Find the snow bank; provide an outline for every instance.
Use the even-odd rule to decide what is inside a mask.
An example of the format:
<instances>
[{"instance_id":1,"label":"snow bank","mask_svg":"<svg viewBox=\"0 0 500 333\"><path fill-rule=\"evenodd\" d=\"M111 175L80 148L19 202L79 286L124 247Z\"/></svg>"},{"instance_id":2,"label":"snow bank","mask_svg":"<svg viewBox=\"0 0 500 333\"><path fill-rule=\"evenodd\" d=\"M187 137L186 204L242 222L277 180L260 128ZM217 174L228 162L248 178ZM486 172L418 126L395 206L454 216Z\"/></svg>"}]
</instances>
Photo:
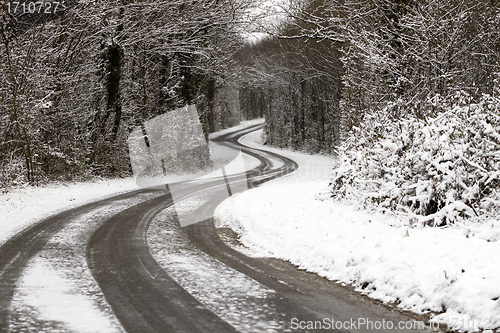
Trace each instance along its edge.
<instances>
[{"instance_id":1,"label":"snow bank","mask_svg":"<svg viewBox=\"0 0 500 333\"><path fill-rule=\"evenodd\" d=\"M94 304L94 300L79 292L80 286L66 277L64 273L42 258L36 258L26 270L21 279L13 303L21 303L24 309L29 309L32 314L20 318L24 327L15 327L22 331L36 331L35 327L30 325L34 319L39 322L55 322L62 327L58 329L50 328L58 332L69 330L73 332L86 333L105 332L109 333L124 332L117 320L113 317L109 318Z\"/></svg>"},{"instance_id":2,"label":"snow bank","mask_svg":"<svg viewBox=\"0 0 500 333\"><path fill-rule=\"evenodd\" d=\"M108 180L97 180L92 182L88 182L64 184L53 184L41 187L26 186L28 187L14 189L9 192L0 195L0 209L2 213L0 217L0 245L4 243L8 238L35 222L43 218L64 210L81 205L88 202L138 188L132 178Z\"/></svg>"},{"instance_id":3,"label":"snow bank","mask_svg":"<svg viewBox=\"0 0 500 333\"><path fill-rule=\"evenodd\" d=\"M452 225L446 228L430 227L422 223L412 223L409 215L393 214L387 209L385 213L361 209L359 205L331 200L331 189L324 175L311 170L317 160L325 157L299 154L281 150L281 154L298 156L299 168L306 177L290 177L266 183L262 186L231 197L222 203L215 212L217 227L231 227L240 237L240 241L258 256L269 256L284 259L302 268L330 279L357 286L359 290L374 298L389 302L395 302L399 307L419 313L433 312L438 313L431 321L446 324L453 328L468 331L500 327L500 290L497 285L500 274L500 247L498 242L488 241L493 239L500 225L496 220L479 224L466 222ZM252 133L253 141L247 137L241 140L258 147L258 133Z\"/></svg>"},{"instance_id":4,"label":"snow bank","mask_svg":"<svg viewBox=\"0 0 500 333\"><path fill-rule=\"evenodd\" d=\"M327 195L317 196L320 192L328 193L327 185L311 181L283 184L260 187L229 198L220 205L216 213L219 225L231 228L241 236L240 241L260 256L269 256L287 260L301 268L328 278L357 286L370 296L388 302L398 302L400 307L420 313L446 311L433 319L461 329L494 328L494 317L500 327L500 309L498 281L500 274L500 248L497 243L485 241L476 237L470 237L459 228L408 227L396 217L365 211L356 211L354 207L329 200Z\"/></svg>"}]
</instances>

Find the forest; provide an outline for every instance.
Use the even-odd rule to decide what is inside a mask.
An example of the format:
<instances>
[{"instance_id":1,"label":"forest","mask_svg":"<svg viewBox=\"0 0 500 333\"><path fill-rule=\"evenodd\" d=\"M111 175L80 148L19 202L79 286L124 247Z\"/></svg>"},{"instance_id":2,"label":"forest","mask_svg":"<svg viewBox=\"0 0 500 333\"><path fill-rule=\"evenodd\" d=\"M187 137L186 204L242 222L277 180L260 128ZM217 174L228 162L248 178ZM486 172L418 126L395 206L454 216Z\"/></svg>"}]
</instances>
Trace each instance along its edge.
<instances>
[{"instance_id":1,"label":"forest","mask_svg":"<svg viewBox=\"0 0 500 333\"><path fill-rule=\"evenodd\" d=\"M110 177L124 176L130 173L126 142L127 135L142 122L186 104L195 104L206 134L235 124L241 119L265 117L265 144L283 148L336 156L338 162L331 183L332 197L355 199L370 205L409 212L420 222L442 226L458 217L496 214L500 201L497 195L500 171L500 4L494 0L292 0L273 4L250 1L219 1L205 0L143 1L122 0L118 1L67 2L64 10L49 15L33 14L17 15L3 2L0 23L1 44L0 121L0 187L59 179L77 179L95 176ZM250 40L246 35L250 31L265 32L259 38Z\"/></svg>"},{"instance_id":2,"label":"forest","mask_svg":"<svg viewBox=\"0 0 500 333\"><path fill-rule=\"evenodd\" d=\"M19 6L15 13L14 4L2 1L0 15L1 57L0 66L0 187L27 184L38 184L52 180L75 180L93 177L119 177L131 174L127 143L128 133L145 121L187 104L196 104L206 134L237 123L240 119L237 95L237 86L232 71L233 55L244 41L240 31L244 28L243 15L251 6L243 1L221 3L212 0L164 1L71 1L61 2L59 11L50 13L38 12L31 13Z\"/></svg>"}]
</instances>

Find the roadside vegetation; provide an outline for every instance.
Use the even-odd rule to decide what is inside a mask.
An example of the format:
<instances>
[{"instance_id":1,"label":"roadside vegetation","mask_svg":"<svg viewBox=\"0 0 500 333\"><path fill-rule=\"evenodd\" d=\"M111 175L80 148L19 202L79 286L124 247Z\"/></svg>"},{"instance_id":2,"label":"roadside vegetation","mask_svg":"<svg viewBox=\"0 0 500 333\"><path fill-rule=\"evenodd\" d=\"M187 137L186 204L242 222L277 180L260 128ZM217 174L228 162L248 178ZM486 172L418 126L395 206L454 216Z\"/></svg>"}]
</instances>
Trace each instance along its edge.
<instances>
[{"instance_id":1,"label":"roadside vegetation","mask_svg":"<svg viewBox=\"0 0 500 333\"><path fill-rule=\"evenodd\" d=\"M498 215L500 114L500 5L497 1L475 0L370 0L336 1L317 0L312 2L292 1L290 6L277 8L277 13L284 18L272 35L247 48L254 52L243 63L244 72L249 77L248 96L262 95L259 105L266 116L265 136L268 144L316 153L335 153L339 158L331 184L332 197L341 200L348 199L361 200L367 207L403 212L413 224L443 226L461 219L494 218Z\"/></svg>"}]
</instances>

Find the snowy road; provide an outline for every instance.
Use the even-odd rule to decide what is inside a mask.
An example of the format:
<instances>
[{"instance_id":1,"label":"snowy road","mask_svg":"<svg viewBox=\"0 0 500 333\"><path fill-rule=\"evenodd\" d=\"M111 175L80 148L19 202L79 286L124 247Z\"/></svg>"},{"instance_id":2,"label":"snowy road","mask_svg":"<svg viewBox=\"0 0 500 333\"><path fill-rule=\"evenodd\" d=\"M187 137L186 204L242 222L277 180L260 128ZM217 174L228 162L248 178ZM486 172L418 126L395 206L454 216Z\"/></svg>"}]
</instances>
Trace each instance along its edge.
<instances>
[{"instance_id":1,"label":"snowy road","mask_svg":"<svg viewBox=\"0 0 500 333\"><path fill-rule=\"evenodd\" d=\"M179 224L169 191L158 190L139 190L72 209L44 220L18 234L0 247L0 331L49 332L270 332L311 331L309 323L318 322L324 323L316 331L387 332L385 326L377 330L377 323L388 322L398 323L416 320L359 295L350 289L297 269L282 261L266 258L251 258L233 249L222 242L211 219L182 228ZM237 139L260 126L253 127L220 136L215 140L231 149L238 148L259 161L259 165L245 174L228 176L235 181L247 182L251 187L294 171L298 165L290 159L277 154L243 146ZM179 196L188 204L197 205L196 210L212 211L225 197L227 189L220 186L220 180L207 179L197 182L183 182ZM65 290L52 289L37 281L37 273L59 279ZM87 304L87 311L77 310L68 316L81 317L88 320L72 320L58 315L79 302ZM366 328L353 325L361 319L374 323L374 327ZM332 329L332 320L346 322L341 329ZM426 330L413 329L405 330L394 329L390 332L418 332ZM44 288L50 291L37 297L32 296Z\"/></svg>"}]
</instances>

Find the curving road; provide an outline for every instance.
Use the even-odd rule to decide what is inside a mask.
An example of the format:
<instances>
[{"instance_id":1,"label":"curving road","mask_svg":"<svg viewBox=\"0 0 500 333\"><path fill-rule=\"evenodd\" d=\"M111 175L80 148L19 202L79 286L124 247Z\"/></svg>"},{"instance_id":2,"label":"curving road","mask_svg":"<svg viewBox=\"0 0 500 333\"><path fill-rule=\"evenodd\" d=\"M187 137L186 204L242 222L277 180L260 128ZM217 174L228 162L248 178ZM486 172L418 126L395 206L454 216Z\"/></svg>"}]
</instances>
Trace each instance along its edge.
<instances>
[{"instance_id":1,"label":"curving road","mask_svg":"<svg viewBox=\"0 0 500 333\"><path fill-rule=\"evenodd\" d=\"M46 247L50 239L78 217L116 202L140 197L118 213L107 217L90 233L84 244L88 267L114 314L126 332L234 332L241 331L256 332L269 330L283 332L292 331L292 321L318 321L328 318L345 321L361 318L372 321L386 321L401 322L420 318L403 314L359 295L352 290L303 271L281 261L267 258L250 258L222 242L211 219L181 228L174 212L164 218L163 213L173 209L174 202L168 190L149 189L139 190L72 209L41 221L17 235L0 247L0 331L16 331L17 326L12 324L11 304L16 286L31 259ZM228 273L228 280L221 279L215 289L222 295L229 295L243 314L235 319L218 310L218 303L225 303L224 299L198 295L170 269L171 263L160 263L151 247L150 227L160 219L165 223L174 226L176 237L184 241L192 256L214 262L202 273L210 277ZM258 160L260 165L244 174L228 175L232 182L246 182L249 188L294 171L298 166L294 161L277 154L244 146L238 142L239 137L262 127L258 125L221 136L215 140L229 149L238 149ZM209 193L209 199L199 204L195 211L211 212L227 195L227 189L220 186L220 179L208 179L199 182L187 181L181 184L180 197L187 200L199 194ZM256 296L228 285L240 278L251 281L261 293ZM359 327L354 332L376 332L385 330L364 330ZM339 332L344 330L327 330Z\"/></svg>"}]
</instances>

